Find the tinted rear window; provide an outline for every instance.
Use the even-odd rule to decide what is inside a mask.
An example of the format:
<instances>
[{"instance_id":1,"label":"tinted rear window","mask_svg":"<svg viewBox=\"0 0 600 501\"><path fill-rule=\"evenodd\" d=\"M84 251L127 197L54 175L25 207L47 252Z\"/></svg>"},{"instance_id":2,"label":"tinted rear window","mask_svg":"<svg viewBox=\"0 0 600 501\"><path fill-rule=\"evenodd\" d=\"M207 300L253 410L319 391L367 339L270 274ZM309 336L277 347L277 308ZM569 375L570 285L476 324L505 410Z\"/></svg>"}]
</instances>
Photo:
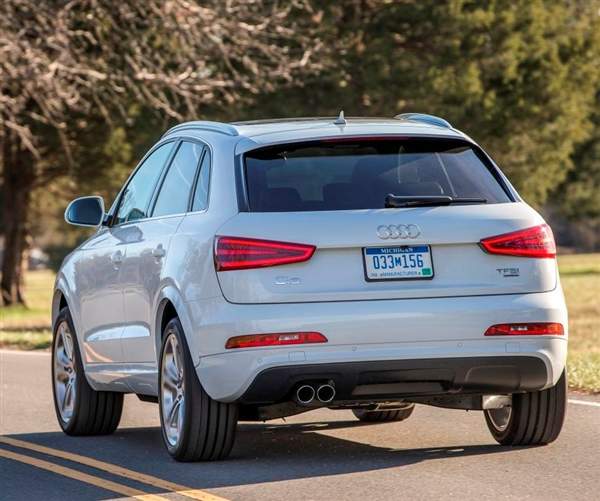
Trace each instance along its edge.
<instances>
[{"instance_id":1,"label":"tinted rear window","mask_svg":"<svg viewBox=\"0 0 600 501\"><path fill-rule=\"evenodd\" d=\"M445 195L453 197L482 198L489 203L502 203L511 201L484 155L465 141L452 139L408 138L385 140L364 139L287 144L255 150L246 154L245 163L249 210L255 212L308 211L384 208L385 198L390 193L398 196Z\"/></svg>"}]
</instances>

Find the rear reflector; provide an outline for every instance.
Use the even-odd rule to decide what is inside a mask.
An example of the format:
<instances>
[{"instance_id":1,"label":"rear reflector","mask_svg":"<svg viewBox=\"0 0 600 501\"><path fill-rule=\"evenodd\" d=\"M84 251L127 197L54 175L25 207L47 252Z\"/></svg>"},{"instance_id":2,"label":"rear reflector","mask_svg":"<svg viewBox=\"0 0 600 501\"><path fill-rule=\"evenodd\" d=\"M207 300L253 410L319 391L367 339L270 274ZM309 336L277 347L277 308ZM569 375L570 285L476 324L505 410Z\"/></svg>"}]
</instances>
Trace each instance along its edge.
<instances>
[{"instance_id":1,"label":"rear reflector","mask_svg":"<svg viewBox=\"0 0 600 501\"><path fill-rule=\"evenodd\" d=\"M482 239L480 243L484 250L491 254L496 254L537 258L554 258L556 255L556 247L552 231L548 225L543 224L538 226L500 235Z\"/></svg>"},{"instance_id":2,"label":"rear reflector","mask_svg":"<svg viewBox=\"0 0 600 501\"><path fill-rule=\"evenodd\" d=\"M254 268L275 266L306 261L311 258L317 247L310 245L236 237L222 236L217 238L215 248L215 261L217 271L237 270Z\"/></svg>"},{"instance_id":3,"label":"rear reflector","mask_svg":"<svg viewBox=\"0 0 600 501\"><path fill-rule=\"evenodd\" d=\"M327 342L327 338L319 332L291 332L289 333L257 334L255 335L245 335L229 338L225 346L226 349L272 346L316 343L323 343Z\"/></svg>"},{"instance_id":4,"label":"rear reflector","mask_svg":"<svg viewBox=\"0 0 600 501\"><path fill-rule=\"evenodd\" d=\"M526 323L504 324L497 324L490 327L485 331L485 336L502 336L525 335L564 335L564 329L561 323L546 322L548 323Z\"/></svg>"}]
</instances>

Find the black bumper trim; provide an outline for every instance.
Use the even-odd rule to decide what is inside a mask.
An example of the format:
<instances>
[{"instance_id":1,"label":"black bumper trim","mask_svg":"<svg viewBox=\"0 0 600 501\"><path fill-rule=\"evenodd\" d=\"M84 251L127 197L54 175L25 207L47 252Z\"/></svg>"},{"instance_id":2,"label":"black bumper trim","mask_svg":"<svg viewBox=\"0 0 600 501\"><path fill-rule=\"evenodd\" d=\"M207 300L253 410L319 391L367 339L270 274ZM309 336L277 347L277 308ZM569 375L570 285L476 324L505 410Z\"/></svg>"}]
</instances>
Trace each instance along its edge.
<instances>
[{"instance_id":1,"label":"black bumper trim","mask_svg":"<svg viewBox=\"0 0 600 501\"><path fill-rule=\"evenodd\" d=\"M294 389L302 382L332 381L336 389L336 402L345 401L395 399L423 395L437 395L453 393L475 393L500 394L539 390L545 386L547 381L547 368L542 359L530 356L494 356L490 357L471 357L336 363L295 365L269 368L259 373L248 389L238 401L243 404L266 405L290 400Z\"/></svg>"}]
</instances>

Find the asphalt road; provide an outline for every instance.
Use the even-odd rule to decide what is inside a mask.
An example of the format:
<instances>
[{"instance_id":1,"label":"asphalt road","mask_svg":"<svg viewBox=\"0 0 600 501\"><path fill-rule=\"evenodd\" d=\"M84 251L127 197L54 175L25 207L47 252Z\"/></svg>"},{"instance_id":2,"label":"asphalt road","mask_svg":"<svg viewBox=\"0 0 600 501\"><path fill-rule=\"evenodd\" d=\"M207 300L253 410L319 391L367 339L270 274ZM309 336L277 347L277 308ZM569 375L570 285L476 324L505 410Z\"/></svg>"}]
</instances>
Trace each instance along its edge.
<instances>
[{"instance_id":1,"label":"asphalt road","mask_svg":"<svg viewBox=\"0 0 600 501\"><path fill-rule=\"evenodd\" d=\"M161 499L311 500L488 499L598 499L600 490L600 398L571 395L566 423L560 438L551 446L532 448L507 448L496 445L487 430L481 413L418 407L408 421L392 424L360 425L349 411L318 410L288 419L264 423L241 423L238 427L238 438L230 460L214 463L179 464L170 459L161 442L156 405L138 401L135 396L127 396L121 426L113 436L70 438L59 432L51 400L49 354L0 351L0 499L4 501L27 499L61 500L126 498L131 495L149 501Z\"/></svg>"}]
</instances>

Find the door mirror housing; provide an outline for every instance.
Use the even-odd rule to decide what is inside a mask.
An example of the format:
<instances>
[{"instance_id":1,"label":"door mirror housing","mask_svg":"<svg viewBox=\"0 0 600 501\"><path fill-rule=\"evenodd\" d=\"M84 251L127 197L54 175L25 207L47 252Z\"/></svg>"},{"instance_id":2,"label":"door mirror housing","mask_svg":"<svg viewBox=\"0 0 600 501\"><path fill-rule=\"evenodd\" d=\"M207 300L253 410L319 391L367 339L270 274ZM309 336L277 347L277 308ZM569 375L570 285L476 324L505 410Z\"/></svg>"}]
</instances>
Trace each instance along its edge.
<instances>
[{"instance_id":1,"label":"door mirror housing","mask_svg":"<svg viewBox=\"0 0 600 501\"><path fill-rule=\"evenodd\" d=\"M67 223L78 226L93 227L98 227L103 223L105 215L104 202L102 197L96 196L89 196L87 197L81 197L74 200L68 205L65 211L65 219Z\"/></svg>"}]
</instances>

